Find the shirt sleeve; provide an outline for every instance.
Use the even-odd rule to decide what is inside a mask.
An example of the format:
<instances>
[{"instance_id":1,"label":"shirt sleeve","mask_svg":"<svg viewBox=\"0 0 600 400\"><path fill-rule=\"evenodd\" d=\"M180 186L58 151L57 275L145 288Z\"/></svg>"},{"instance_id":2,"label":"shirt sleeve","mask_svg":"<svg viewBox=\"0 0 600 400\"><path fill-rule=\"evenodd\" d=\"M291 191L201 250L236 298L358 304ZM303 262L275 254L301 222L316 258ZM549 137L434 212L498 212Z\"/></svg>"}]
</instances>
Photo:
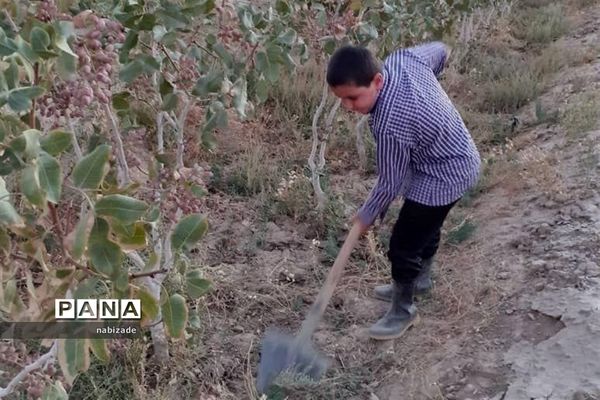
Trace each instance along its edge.
<instances>
[{"instance_id":1,"label":"shirt sleeve","mask_svg":"<svg viewBox=\"0 0 600 400\"><path fill-rule=\"evenodd\" d=\"M413 47L407 49L421 58L430 66L436 77L443 71L446 60L448 56L448 48L443 42L433 42Z\"/></svg>"},{"instance_id":2,"label":"shirt sleeve","mask_svg":"<svg viewBox=\"0 0 600 400\"><path fill-rule=\"evenodd\" d=\"M396 136L383 134L377 145L377 154L378 178L366 201L358 212L358 216L362 223L368 226L372 225L376 218L379 216L383 218L390 204L400 192L404 180L407 174L408 166L410 158L410 150L408 146L400 142Z\"/></svg>"}]
</instances>

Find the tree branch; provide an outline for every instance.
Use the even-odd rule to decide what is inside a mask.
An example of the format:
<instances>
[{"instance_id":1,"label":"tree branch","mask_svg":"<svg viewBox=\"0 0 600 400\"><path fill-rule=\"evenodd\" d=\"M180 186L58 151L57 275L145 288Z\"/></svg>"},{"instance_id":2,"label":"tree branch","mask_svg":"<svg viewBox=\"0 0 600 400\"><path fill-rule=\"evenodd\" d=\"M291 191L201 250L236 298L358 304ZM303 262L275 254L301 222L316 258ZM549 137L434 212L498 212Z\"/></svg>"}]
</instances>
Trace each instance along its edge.
<instances>
[{"instance_id":1,"label":"tree branch","mask_svg":"<svg viewBox=\"0 0 600 400\"><path fill-rule=\"evenodd\" d=\"M184 129L186 120L191 107L192 101L190 98L187 98L185 105L177 121L177 139L176 162L176 169L178 170L184 167L183 159L184 147Z\"/></svg>"},{"instance_id":2,"label":"tree branch","mask_svg":"<svg viewBox=\"0 0 600 400\"><path fill-rule=\"evenodd\" d=\"M364 145L363 134L362 135L363 128L368 119L368 116L363 116L356 124L355 128L356 140L356 145L359 158L360 166L361 164L361 169L366 170L367 164L367 159L366 150Z\"/></svg>"},{"instance_id":3,"label":"tree branch","mask_svg":"<svg viewBox=\"0 0 600 400\"><path fill-rule=\"evenodd\" d=\"M68 118L68 123L73 135L73 138L72 142L75 153L78 159L81 159L83 156L81 148L79 145L77 138L77 134L76 129L71 118Z\"/></svg>"},{"instance_id":4,"label":"tree branch","mask_svg":"<svg viewBox=\"0 0 600 400\"><path fill-rule=\"evenodd\" d=\"M143 277L153 277L158 274L168 273L169 269L165 268L155 270L146 272L135 273L129 274L129 278L131 279L135 279Z\"/></svg>"},{"instance_id":5,"label":"tree branch","mask_svg":"<svg viewBox=\"0 0 600 400\"><path fill-rule=\"evenodd\" d=\"M113 136L117 147L118 172L119 184L123 186L127 185L130 181L129 171L127 163L123 144L115 116L114 115L110 105L107 102L104 106L105 111L109 117L109 118L113 132Z\"/></svg>"},{"instance_id":6,"label":"tree branch","mask_svg":"<svg viewBox=\"0 0 600 400\"><path fill-rule=\"evenodd\" d=\"M311 152L308 161L309 166L311 170L311 181L317 200L317 206L319 210L323 210L325 205L325 195L320 184L320 177L317 165L315 160L320 142L318 127L318 121L326 105L328 94L328 85L325 81L323 88L321 101L313 116L312 127L313 138Z\"/></svg>"},{"instance_id":7,"label":"tree branch","mask_svg":"<svg viewBox=\"0 0 600 400\"><path fill-rule=\"evenodd\" d=\"M54 360L56 356L57 346L57 341L55 340L52 345L50 349L47 353L43 355L34 362L28 365L21 370L8 384L5 388L0 387L0 398L7 396L13 392L15 388L27 375L33 371L42 367L52 360Z\"/></svg>"}]
</instances>

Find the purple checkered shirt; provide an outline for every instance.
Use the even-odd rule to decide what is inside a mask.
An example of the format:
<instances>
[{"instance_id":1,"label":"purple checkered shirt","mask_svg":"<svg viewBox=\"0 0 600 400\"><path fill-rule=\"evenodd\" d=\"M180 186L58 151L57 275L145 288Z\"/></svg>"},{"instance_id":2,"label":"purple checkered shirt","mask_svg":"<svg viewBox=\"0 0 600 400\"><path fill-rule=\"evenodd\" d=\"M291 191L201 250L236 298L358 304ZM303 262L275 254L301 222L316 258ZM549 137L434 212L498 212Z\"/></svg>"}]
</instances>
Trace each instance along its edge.
<instances>
[{"instance_id":1,"label":"purple checkered shirt","mask_svg":"<svg viewBox=\"0 0 600 400\"><path fill-rule=\"evenodd\" d=\"M384 85L370 114L369 125L376 141L378 179L367 200L357 213L360 219L365 225L371 225L378 215L383 218L390 204L399 194L408 199L428 206L441 206L449 204L458 199L477 182L480 168L480 157L475 145L461 117L437 79L444 67L447 55L445 44L438 42L432 42L415 47L399 50L390 55L384 62L383 71Z\"/></svg>"}]
</instances>

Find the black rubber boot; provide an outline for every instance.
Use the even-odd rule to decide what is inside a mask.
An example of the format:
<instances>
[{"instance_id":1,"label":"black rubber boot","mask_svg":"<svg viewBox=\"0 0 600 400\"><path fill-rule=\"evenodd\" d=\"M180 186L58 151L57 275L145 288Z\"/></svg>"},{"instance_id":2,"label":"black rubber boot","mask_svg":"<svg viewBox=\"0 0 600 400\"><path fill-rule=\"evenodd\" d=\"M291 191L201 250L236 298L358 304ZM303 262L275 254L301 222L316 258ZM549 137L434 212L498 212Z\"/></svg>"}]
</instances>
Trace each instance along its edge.
<instances>
[{"instance_id":1,"label":"black rubber boot","mask_svg":"<svg viewBox=\"0 0 600 400\"><path fill-rule=\"evenodd\" d=\"M419 274L415 280L415 295L421 295L429 293L432 287L431 271L433 263L433 257L422 260L422 268ZM374 297L384 301L391 301L392 293L392 284L387 284L374 287Z\"/></svg>"},{"instance_id":2,"label":"black rubber boot","mask_svg":"<svg viewBox=\"0 0 600 400\"><path fill-rule=\"evenodd\" d=\"M416 307L413 302L414 292L414 283L406 284L400 284L393 281L392 288L392 303L388 312L369 329L369 334L371 338L378 340L388 340L398 338L409 328L418 321L418 317Z\"/></svg>"}]
</instances>

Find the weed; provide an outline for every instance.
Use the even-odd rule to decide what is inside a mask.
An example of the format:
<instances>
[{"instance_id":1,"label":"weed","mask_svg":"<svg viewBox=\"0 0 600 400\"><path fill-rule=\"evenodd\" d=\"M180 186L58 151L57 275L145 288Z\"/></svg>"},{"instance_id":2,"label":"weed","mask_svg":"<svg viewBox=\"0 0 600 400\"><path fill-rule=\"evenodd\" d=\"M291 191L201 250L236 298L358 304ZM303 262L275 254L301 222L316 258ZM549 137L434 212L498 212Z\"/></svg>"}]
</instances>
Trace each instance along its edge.
<instances>
[{"instance_id":1,"label":"weed","mask_svg":"<svg viewBox=\"0 0 600 400\"><path fill-rule=\"evenodd\" d=\"M213 164L211 172L213 174L211 182L212 187L223 191L231 195L250 196L257 195L264 192L269 193L273 191L279 176L279 167L276 161L273 161L266 152L264 146L257 144L251 144L240 154L238 159L228 168L218 164Z\"/></svg>"},{"instance_id":2,"label":"weed","mask_svg":"<svg viewBox=\"0 0 600 400\"><path fill-rule=\"evenodd\" d=\"M104 365L94 358L90 367L85 373L78 375L70 392L70 397L85 400L91 399L98 400L122 400L134 398L134 389L132 383L127 379L128 372L123 366L127 364L121 360L113 360L109 365Z\"/></svg>"},{"instance_id":3,"label":"weed","mask_svg":"<svg viewBox=\"0 0 600 400\"><path fill-rule=\"evenodd\" d=\"M313 115L321 99L324 79L324 67L314 62L310 62L297 70L293 85L274 85L269 97L274 100L266 106L272 107L272 111L270 112L276 123L281 123L286 126L291 123L296 126L310 126L312 121Z\"/></svg>"},{"instance_id":4,"label":"weed","mask_svg":"<svg viewBox=\"0 0 600 400\"><path fill-rule=\"evenodd\" d=\"M524 14L520 16L521 20L516 24L517 28L514 35L530 43L535 44L547 44L563 35L568 30L568 24L565 15L564 7L559 3L553 3L541 8L533 8Z\"/></svg>"},{"instance_id":5,"label":"weed","mask_svg":"<svg viewBox=\"0 0 600 400\"><path fill-rule=\"evenodd\" d=\"M552 112L548 112L544 107L540 99L536 99L535 106L536 123L539 124L547 123L548 124L556 124L559 120L559 112L560 111L556 110Z\"/></svg>"},{"instance_id":6,"label":"weed","mask_svg":"<svg viewBox=\"0 0 600 400\"><path fill-rule=\"evenodd\" d=\"M583 50L572 46L568 46L564 43L559 41L551 44L543 49L541 53L532 62L532 71L541 78L546 75L554 73L566 66L573 66L581 64L587 61L589 56L589 51Z\"/></svg>"},{"instance_id":7,"label":"weed","mask_svg":"<svg viewBox=\"0 0 600 400\"><path fill-rule=\"evenodd\" d=\"M529 69L517 71L513 77L495 80L483 85L482 96L480 107L482 111L511 113L515 112L521 107L537 96L539 87L538 77Z\"/></svg>"},{"instance_id":8,"label":"weed","mask_svg":"<svg viewBox=\"0 0 600 400\"><path fill-rule=\"evenodd\" d=\"M568 134L573 135L584 133L597 128L600 120L600 100L598 94L589 92L577 95L566 109L561 118L561 123L566 129Z\"/></svg>"},{"instance_id":9,"label":"weed","mask_svg":"<svg viewBox=\"0 0 600 400\"><path fill-rule=\"evenodd\" d=\"M448 230L446 239L446 243L453 245L457 245L467 240L472 236L476 229L476 225L468 218L464 218L460 223Z\"/></svg>"}]
</instances>

